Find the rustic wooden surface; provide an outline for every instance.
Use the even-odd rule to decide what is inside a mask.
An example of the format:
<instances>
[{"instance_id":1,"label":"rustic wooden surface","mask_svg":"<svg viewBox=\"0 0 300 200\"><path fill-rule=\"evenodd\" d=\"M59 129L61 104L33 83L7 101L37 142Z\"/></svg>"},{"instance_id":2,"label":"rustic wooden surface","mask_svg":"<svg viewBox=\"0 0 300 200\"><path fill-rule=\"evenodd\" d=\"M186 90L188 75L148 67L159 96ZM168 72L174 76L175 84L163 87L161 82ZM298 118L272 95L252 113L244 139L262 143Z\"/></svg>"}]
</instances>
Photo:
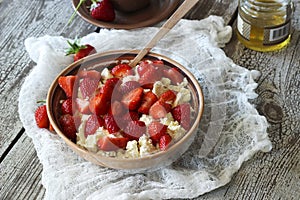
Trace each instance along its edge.
<instances>
[{"instance_id":1,"label":"rustic wooden surface","mask_svg":"<svg viewBox=\"0 0 300 200\"><path fill-rule=\"evenodd\" d=\"M259 153L242 165L241 169L234 176L230 183L216 190L197 198L198 199L300 199L300 141L299 137L300 127L300 97L299 93L300 81L300 32L294 29L290 45L281 51L269 53L259 53L246 49L238 42L235 33L230 43L224 49L225 53L236 63L250 69L260 70L263 74L258 81L259 85L257 92L260 96L254 101L259 112L267 117L270 124L268 132L274 147L270 153ZM31 70L34 64L29 58L24 48L24 40L29 37L38 37L46 34L53 35L61 35L72 38L85 35L96 30L96 28L77 17L74 24L64 29L67 20L73 11L71 1L51 0L14 1L0 0L0 67L1 71L0 82L0 134L0 199L43 199L45 191L41 183L42 166L39 161L32 143L22 126L18 114L18 94L25 77ZM192 19L200 19L212 14L223 16L226 23L234 27L236 16L237 1L201 0L196 6L186 17Z\"/></svg>"}]
</instances>

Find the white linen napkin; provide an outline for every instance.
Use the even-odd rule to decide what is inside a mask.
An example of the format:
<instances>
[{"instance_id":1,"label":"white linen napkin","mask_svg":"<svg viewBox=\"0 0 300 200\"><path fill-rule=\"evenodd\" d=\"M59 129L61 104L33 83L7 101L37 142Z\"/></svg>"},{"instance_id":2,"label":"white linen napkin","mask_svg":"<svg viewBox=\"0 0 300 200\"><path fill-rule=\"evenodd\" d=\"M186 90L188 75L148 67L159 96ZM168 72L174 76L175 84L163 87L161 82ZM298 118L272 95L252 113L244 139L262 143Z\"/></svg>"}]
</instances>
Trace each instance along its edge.
<instances>
[{"instance_id":1,"label":"white linen napkin","mask_svg":"<svg viewBox=\"0 0 300 200\"><path fill-rule=\"evenodd\" d=\"M205 109L197 137L187 152L178 160L171 165L157 170L141 172L109 169L95 165L82 159L69 149L60 137L36 126L34 118L34 112L37 107L36 100L46 99L47 91L51 83L60 71L72 62L72 57L64 55L67 47L67 38L50 36L26 39L25 45L30 57L36 64L26 79L21 89L19 99L19 112L21 120L29 137L32 138L38 156L43 166L42 183L46 189L45 199L156 199L179 198L193 198L222 186L229 182L233 174L240 168L242 163L250 158L258 151L271 151L271 144L266 131L268 125L265 117L259 115L256 109L248 100L258 97L254 90L258 86L254 79L259 76L259 71L250 71L233 63L220 48L230 40L232 31L230 26L225 26L222 17L212 16L202 20L181 20L174 29L161 40L153 51L170 57L187 67L198 78L205 96ZM132 30L109 30L103 29L98 33L92 33L82 38L81 42L91 44L100 52L119 49L141 49L159 28L153 27Z\"/></svg>"}]
</instances>

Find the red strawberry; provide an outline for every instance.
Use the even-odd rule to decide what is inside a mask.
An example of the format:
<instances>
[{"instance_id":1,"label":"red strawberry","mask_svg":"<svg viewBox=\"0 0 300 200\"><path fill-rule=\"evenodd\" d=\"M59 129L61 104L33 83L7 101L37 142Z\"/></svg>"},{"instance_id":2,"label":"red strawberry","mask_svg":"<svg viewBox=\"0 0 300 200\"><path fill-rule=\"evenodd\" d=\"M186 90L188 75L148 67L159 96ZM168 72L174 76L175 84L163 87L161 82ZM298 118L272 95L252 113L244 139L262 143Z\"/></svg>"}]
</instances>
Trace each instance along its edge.
<instances>
[{"instance_id":1,"label":"red strawberry","mask_svg":"<svg viewBox=\"0 0 300 200\"><path fill-rule=\"evenodd\" d=\"M125 121L127 122L132 121L136 121L140 119L138 118L140 118L138 113L134 111L130 111L126 113L125 113L122 118L124 122Z\"/></svg>"},{"instance_id":2,"label":"red strawberry","mask_svg":"<svg viewBox=\"0 0 300 200\"><path fill-rule=\"evenodd\" d=\"M167 69L162 72L164 72L164 76L170 79L173 84L177 84L182 82L184 77L183 76L176 68L169 68L171 69Z\"/></svg>"},{"instance_id":3,"label":"red strawberry","mask_svg":"<svg viewBox=\"0 0 300 200\"><path fill-rule=\"evenodd\" d=\"M84 99L88 98L94 93L98 86L99 81L95 79L88 78L84 78L80 83L79 85L80 89L81 92Z\"/></svg>"},{"instance_id":4,"label":"red strawberry","mask_svg":"<svg viewBox=\"0 0 300 200\"><path fill-rule=\"evenodd\" d=\"M117 123L121 125L119 126L123 129L125 129L129 122L134 121L138 121L140 117L138 113L134 111L131 111L127 112L121 117L120 122Z\"/></svg>"},{"instance_id":5,"label":"red strawberry","mask_svg":"<svg viewBox=\"0 0 300 200\"><path fill-rule=\"evenodd\" d=\"M145 61L141 61L139 65L137 67L137 71L139 75L140 76L141 76L147 71L148 71L149 68L153 68L154 70L154 66L150 64L152 63L147 60Z\"/></svg>"},{"instance_id":6,"label":"red strawberry","mask_svg":"<svg viewBox=\"0 0 300 200\"><path fill-rule=\"evenodd\" d=\"M77 113L76 113L72 116L75 124L76 129L78 129L81 124L81 116Z\"/></svg>"},{"instance_id":7,"label":"red strawberry","mask_svg":"<svg viewBox=\"0 0 300 200\"><path fill-rule=\"evenodd\" d=\"M135 81L128 81L126 82L121 84L119 88L119 90L122 94L126 94L133 90L134 89L140 87L140 86L139 82Z\"/></svg>"},{"instance_id":8,"label":"red strawberry","mask_svg":"<svg viewBox=\"0 0 300 200\"><path fill-rule=\"evenodd\" d=\"M150 92L146 92L143 96L141 105L138 110L139 113L148 114L149 114L149 110L150 108L158 99L157 97L153 92L149 91Z\"/></svg>"},{"instance_id":9,"label":"red strawberry","mask_svg":"<svg viewBox=\"0 0 300 200\"><path fill-rule=\"evenodd\" d=\"M116 138L105 136L98 140L97 145L100 150L107 151L113 151L117 150L121 148L121 149L125 149L127 144L128 140L127 138Z\"/></svg>"},{"instance_id":10,"label":"red strawberry","mask_svg":"<svg viewBox=\"0 0 300 200\"><path fill-rule=\"evenodd\" d=\"M74 54L74 62L89 55L96 53L96 51L94 47L88 44L83 45L79 45L78 42L78 40L75 40L74 43L72 43L69 41L67 41L70 47L65 54L68 55Z\"/></svg>"},{"instance_id":11,"label":"red strawberry","mask_svg":"<svg viewBox=\"0 0 300 200\"><path fill-rule=\"evenodd\" d=\"M155 69L152 65L148 65L152 67L149 67L140 77L139 82L142 86L144 88L148 89L152 89L153 87L154 82L158 80L160 80L159 75L160 74L157 74Z\"/></svg>"},{"instance_id":12,"label":"red strawberry","mask_svg":"<svg viewBox=\"0 0 300 200\"><path fill-rule=\"evenodd\" d=\"M172 107L171 105L162 101L157 101L150 107L149 111L149 115L150 115L155 119L157 119L165 117L167 114L167 113L171 111Z\"/></svg>"},{"instance_id":13,"label":"red strawberry","mask_svg":"<svg viewBox=\"0 0 300 200\"><path fill-rule=\"evenodd\" d=\"M133 71L132 67L127 64L120 64L116 65L116 66L112 68L111 72L114 76L118 78L122 78L129 75L133 75L134 72Z\"/></svg>"},{"instance_id":14,"label":"red strawberry","mask_svg":"<svg viewBox=\"0 0 300 200\"><path fill-rule=\"evenodd\" d=\"M137 140L144 134L146 134L146 126L144 122L142 121L132 121L130 122L129 122L124 131L124 137L126 137L130 139L131 140Z\"/></svg>"},{"instance_id":15,"label":"red strawberry","mask_svg":"<svg viewBox=\"0 0 300 200\"><path fill-rule=\"evenodd\" d=\"M167 103L171 103L171 104L175 101L176 97L176 93L175 92L171 90L168 90L162 94L159 99L161 99L159 100Z\"/></svg>"},{"instance_id":16,"label":"red strawberry","mask_svg":"<svg viewBox=\"0 0 300 200\"><path fill-rule=\"evenodd\" d=\"M77 98L75 99L76 107L80 113L85 114L90 114L89 104L90 104L88 100Z\"/></svg>"},{"instance_id":17,"label":"red strawberry","mask_svg":"<svg viewBox=\"0 0 300 200\"><path fill-rule=\"evenodd\" d=\"M154 144L158 143L160 139L162 136L167 134L167 126L157 121L153 121L149 124L148 128L148 132L153 143Z\"/></svg>"},{"instance_id":18,"label":"red strawberry","mask_svg":"<svg viewBox=\"0 0 300 200\"><path fill-rule=\"evenodd\" d=\"M133 90L127 94L126 94L123 96L121 101L124 105L124 106L130 110L136 110L139 106L141 102L143 93L143 88L140 87Z\"/></svg>"},{"instance_id":19,"label":"red strawberry","mask_svg":"<svg viewBox=\"0 0 300 200\"><path fill-rule=\"evenodd\" d=\"M181 104L172 109L172 115L175 120L179 122L182 127L187 130L189 129L190 125L190 109L190 105L187 103L183 104Z\"/></svg>"},{"instance_id":20,"label":"red strawberry","mask_svg":"<svg viewBox=\"0 0 300 200\"><path fill-rule=\"evenodd\" d=\"M93 4L92 3L91 8L90 10L92 18L103 21L105 21L109 22L114 20L115 18L115 14L114 9L110 1L108 0L103 0L99 1L95 0L92 0Z\"/></svg>"},{"instance_id":21,"label":"red strawberry","mask_svg":"<svg viewBox=\"0 0 300 200\"><path fill-rule=\"evenodd\" d=\"M95 70L88 70L84 69L78 72L78 76L81 78L86 78L95 79L99 81L101 77L101 73Z\"/></svg>"},{"instance_id":22,"label":"red strawberry","mask_svg":"<svg viewBox=\"0 0 300 200\"><path fill-rule=\"evenodd\" d=\"M104 122L103 118L95 115L90 115L86 122L85 126L85 130L84 134L86 138L89 135L93 135L99 127L100 127L104 126Z\"/></svg>"},{"instance_id":23,"label":"red strawberry","mask_svg":"<svg viewBox=\"0 0 300 200\"><path fill-rule=\"evenodd\" d=\"M119 116L123 114L124 110L124 108L121 102L117 101L114 101L113 104L112 102L109 110L108 113L114 116Z\"/></svg>"},{"instance_id":24,"label":"red strawberry","mask_svg":"<svg viewBox=\"0 0 300 200\"><path fill-rule=\"evenodd\" d=\"M49 131L53 132L54 131L55 131L52 125L50 123L49 127Z\"/></svg>"},{"instance_id":25,"label":"red strawberry","mask_svg":"<svg viewBox=\"0 0 300 200\"><path fill-rule=\"evenodd\" d=\"M161 60L155 60L153 62L152 60L152 64L156 67L154 68L163 68L164 66L164 62Z\"/></svg>"},{"instance_id":26,"label":"red strawberry","mask_svg":"<svg viewBox=\"0 0 300 200\"><path fill-rule=\"evenodd\" d=\"M102 93L99 93L92 97L91 98L89 102L89 110L93 113L97 115L102 115L106 114L109 108L110 103L111 102L107 100Z\"/></svg>"},{"instance_id":27,"label":"red strawberry","mask_svg":"<svg viewBox=\"0 0 300 200\"><path fill-rule=\"evenodd\" d=\"M72 141L75 142L76 140L76 132L77 132L75 124L73 117L69 114L65 114L67 115L63 115L59 118L59 122L62 129L63 134Z\"/></svg>"},{"instance_id":28,"label":"red strawberry","mask_svg":"<svg viewBox=\"0 0 300 200\"><path fill-rule=\"evenodd\" d=\"M105 127L109 132L111 134L118 132L120 129L116 121L115 120L114 116L109 114L106 114L104 117Z\"/></svg>"},{"instance_id":29,"label":"red strawberry","mask_svg":"<svg viewBox=\"0 0 300 200\"><path fill-rule=\"evenodd\" d=\"M152 89L153 85L154 82L159 80L162 78L164 66L163 62L159 60L151 62L147 61L142 61L137 67L137 71L140 76L140 80L139 81L143 88Z\"/></svg>"},{"instance_id":30,"label":"red strawberry","mask_svg":"<svg viewBox=\"0 0 300 200\"><path fill-rule=\"evenodd\" d=\"M46 105L41 105L43 106L39 106L36 110L35 113L35 117L36 123L39 128L49 128L50 122L49 124L49 119L47 114Z\"/></svg>"},{"instance_id":31,"label":"red strawberry","mask_svg":"<svg viewBox=\"0 0 300 200\"><path fill-rule=\"evenodd\" d=\"M72 107L72 100L73 99L69 98L65 100L64 100L61 107L62 111L62 114L68 114L72 115L73 112Z\"/></svg>"},{"instance_id":32,"label":"red strawberry","mask_svg":"<svg viewBox=\"0 0 300 200\"><path fill-rule=\"evenodd\" d=\"M76 76L70 75L68 76L62 76L58 78L58 83L60 86L64 91L67 97L72 97L74 85L76 78Z\"/></svg>"},{"instance_id":33,"label":"red strawberry","mask_svg":"<svg viewBox=\"0 0 300 200\"><path fill-rule=\"evenodd\" d=\"M172 140L172 137L168 134L166 134L162 136L159 141L159 146L160 150L165 151L169 146Z\"/></svg>"},{"instance_id":34,"label":"red strawberry","mask_svg":"<svg viewBox=\"0 0 300 200\"><path fill-rule=\"evenodd\" d=\"M120 79L118 78L111 78L107 80L101 90L102 94L103 94L103 98L107 101L110 101L112 97L113 93L117 95L118 91L114 91L115 88L119 88L119 86L121 83Z\"/></svg>"}]
</instances>

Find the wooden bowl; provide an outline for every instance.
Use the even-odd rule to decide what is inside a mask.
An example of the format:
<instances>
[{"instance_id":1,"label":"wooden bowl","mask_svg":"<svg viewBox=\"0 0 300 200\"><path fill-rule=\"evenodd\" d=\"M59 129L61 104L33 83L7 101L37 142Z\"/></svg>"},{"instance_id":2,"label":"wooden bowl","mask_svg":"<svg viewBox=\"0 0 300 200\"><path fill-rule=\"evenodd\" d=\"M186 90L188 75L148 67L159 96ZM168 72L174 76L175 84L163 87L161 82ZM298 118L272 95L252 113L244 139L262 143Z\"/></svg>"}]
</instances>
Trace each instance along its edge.
<instances>
[{"instance_id":1,"label":"wooden bowl","mask_svg":"<svg viewBox=\"0 0 300 200\"><path fill-rule=\"evenodd\" d=\"M109 157L91 152L77 145L67 138L62 131L58 120L61 115L61 110L60 112L61 105L60 101L66 98L64 93L58 84L58 78L61 76L76 74L80 68L94 69L98 69L100 70L105 67L116 62L116 60L131 60L137 55L138 51L128 50L122 50L118 51L111 51L92 55L73 63L61 72L53 82L49 90L47 98L47 112L51 123L55 131L66 143L69 147L75 151L78 155L91 162L104 167L119 169L146 169L168 165L180 157L188 148L193 141L203 112L203 106L204 104L202 91L198 82L191 72L181 65L173 60L165 56L153 53L146 55L144 59L151 60L161 59L167 67L173 67L177 68L179 72L187 78L188 82L188 88L190 89L192 98L191 105L195 111L192 120L190 128L187 132L181 139L171 146L165 151L160 151L150 155L138 158L127 158Z\"/></svg>"},{"instance_id":2,"label":"wooden bowl","mask_svg":"<svg viewBox=\"0 0 300 200\"><path fill-rule=\"evenodd\" d=\"M137 28L150 26L159 22L169 17L174 11L180 3L180 0L150 0L149 5L135 11L129 12L123 12L116 9L116 16L115 20L111 22L107 22L95 19L91 17L89 7L90 9L91 1L87 0L78 9L77 13L81 18L89 23L99 27L107 28L120 29L133 29ZM74 11L81 0L72 0ZM125 9L127 8L122 8Z\"/></svg>"},{"instance_id":3,"label":"wooden bowl","mask_svg":"<svg viewBox=\"0 0 300 200\"><path fill-rule=\"evenodd\" d=\"M116 10L118 10L124 12L133 12L141 9L144 8L150 4L150 0L111 0L111 2Z\"/></svg>"}]
</instances>

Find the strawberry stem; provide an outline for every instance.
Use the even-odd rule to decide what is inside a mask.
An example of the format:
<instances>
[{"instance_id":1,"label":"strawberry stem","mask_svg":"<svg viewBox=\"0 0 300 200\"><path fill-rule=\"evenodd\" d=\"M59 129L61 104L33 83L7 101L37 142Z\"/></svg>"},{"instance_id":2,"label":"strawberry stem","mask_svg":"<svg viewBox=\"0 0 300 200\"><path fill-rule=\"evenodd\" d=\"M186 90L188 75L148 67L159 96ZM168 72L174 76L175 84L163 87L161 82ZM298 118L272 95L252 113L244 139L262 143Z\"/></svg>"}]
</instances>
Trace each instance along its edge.
<instances>
[{"instance_id":1,"label":"strawberry stem","mask_svg":"<svg viewBox=\"0 0 300 200\"><path fill-rule=\"evenodd\" d=\"M71 16L68 22L68 25L72 24L71 23L75 17L76 13L81 5L87 0L80 0L80 1L76 8L75 9L75 10Z\"/></svg>"},{"instance_id":2,"label":"strawberry stem","mask_svg":"<svg viewBox=\"0 0 300 200\"><path fill-rule=\"evenodd\" d=\"M75 39L73 43L72 43L68 40L67 39L68 46L69 44L70 48L66 50L66 56L73 54L76 54L80 49L84 49L87 48L86 45L80 45L79 42L80 44L80 40L76 38Z\"/></svg>"},{"instance_id":3,"label":"strawberry stem","mask_svg":"<svg viewBox=\"0 0 300 200\"><path fill-rule=\"evenodd\" d=\"M37 103L44 103L42 104L46 103L46 100L38 100Z\"/></svg>"}]
</instances>

